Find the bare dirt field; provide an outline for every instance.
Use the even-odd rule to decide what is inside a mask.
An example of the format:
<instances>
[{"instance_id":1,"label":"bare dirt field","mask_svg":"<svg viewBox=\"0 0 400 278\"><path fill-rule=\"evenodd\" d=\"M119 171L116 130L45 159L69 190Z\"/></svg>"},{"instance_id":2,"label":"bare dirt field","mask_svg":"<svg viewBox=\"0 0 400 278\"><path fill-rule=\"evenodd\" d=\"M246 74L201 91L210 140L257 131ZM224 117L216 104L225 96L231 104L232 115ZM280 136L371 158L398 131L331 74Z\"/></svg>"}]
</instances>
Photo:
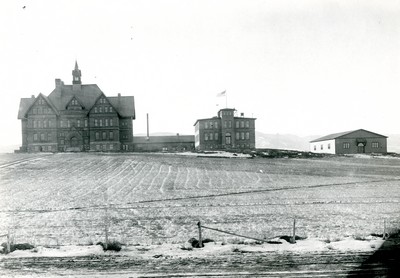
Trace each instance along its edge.
<instances>
[{"instance_id":1,"label":"bare dirt field","mask_svg":"<svg viewBox=\"0 0 400 278\"><path fill-rule=\"evenodd\" d=\"M57 257L26 256L0 255L0 266L13 275L43 275L59 273L77 275L72 269L81 269L78 275L134 276L130 270L135 269L142 275L168 274L172 277L178 273L207 273L231 276L259 275L266 276L275 273L297 273L294 278L313 271L317 274L321 272L342 276L359 266L380 247L371 234L383 234L384 219L388 229L398 228L400 209L400 159L383 157L335 157L312 159L214 158L168 154L56 154L32 155L9 154L0 156L0 235L10 234L14 242L31 244L37 247L88 246L104 239L106 228L110 239L120 241L127 253L101 255L96 259L89 257L69 256L61 260ZM205 237L215 240L208 256L199 256L205 249L186 251L185 255L177 255L175 250L162 252L159 257L138 258L127 251L154 250L160 245L186 246L188 239L198 236L197 223L239 234L262 239L272 239L282 235L291 235L293 219L296 219L296 234L323 244L314 250L308 244L305 251L291 247L271 250L266 246L242 251L242 247L249 243L235 236L208 230L203 231ZM366 243L362 250L353 250L334 245L350 239ZM230 246L222 253L218 253L220 246ZM332 264L332 268L323 267Z\"/></svg>"}]
</instances>

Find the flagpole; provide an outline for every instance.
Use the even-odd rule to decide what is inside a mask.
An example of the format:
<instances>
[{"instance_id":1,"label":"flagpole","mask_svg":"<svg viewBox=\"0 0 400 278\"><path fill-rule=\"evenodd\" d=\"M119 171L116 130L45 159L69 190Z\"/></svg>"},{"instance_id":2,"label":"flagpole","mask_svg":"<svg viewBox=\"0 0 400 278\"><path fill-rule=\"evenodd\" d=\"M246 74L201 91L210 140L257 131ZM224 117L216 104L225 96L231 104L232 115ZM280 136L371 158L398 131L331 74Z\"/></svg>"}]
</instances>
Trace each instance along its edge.
<instances>
[{"instance_id":1,"label":"flagpole","mask_svg":"<svg viewBox=\"0 0 400 278\"><path fill-rule=\"evenodd\" d=\"M225 90L226 103L226 108L228 108L227 101L227 92Z\"/></svg>"}]
</instances>

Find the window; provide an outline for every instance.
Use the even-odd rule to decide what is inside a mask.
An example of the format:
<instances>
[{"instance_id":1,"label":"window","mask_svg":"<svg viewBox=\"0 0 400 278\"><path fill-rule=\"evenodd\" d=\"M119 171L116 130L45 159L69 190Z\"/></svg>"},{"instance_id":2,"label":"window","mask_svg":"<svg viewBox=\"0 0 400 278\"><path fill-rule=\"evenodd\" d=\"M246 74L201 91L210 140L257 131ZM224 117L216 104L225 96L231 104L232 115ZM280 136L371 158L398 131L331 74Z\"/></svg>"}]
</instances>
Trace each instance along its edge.
<instances>
[{"instance_id":1,"label":"window","mask_svg":"<svg viewBox=\"0 0 400 278\"><path fill-rule=\"evenodd\" d=\"M39 107L38 110L38 114L43 114L42 111L42 107Z\"/></svg>"},{"instance_id":2,"label":"window","mask_svg":"<svg viewBox=\"0 0 400 278\"><path fill-rule=\"evenodd\" d=\"M241 124L241 128L244 128L244 121L241 121L240 124Z\"/></svg>"},{"instance_id":3,"label":"window","mask_svg":"<svg viewBox=\"0 0 400 278\"><path fill-rule=\"evenodd\" d=\"M323 150L323 144L321 144L320 147L321 150Z\"/></svg>"},{"instance_id":4,"label":"window","mask_svg":"<svg viewBox=\"0 0 400 278\"><path fill-rule=\"evenodd\" d=\"M112 112L112 107L109 107L109 112Z\"/></svg>"},{"instance_id":5,"label":"window","mask_svg":"<svg viewBox=\"0 0 400 278\"><path fill-rule=\"evenodd\" d=\"M102 139L105 140L107 139L106 133L104 130L102 133Z\"/></svg>"},{"instance_id":6,"label":"window","mask_svg":"<svg viewBox=\"0 0 400 278\"><path fill-rule=\"evenodd\" d=\"M112 145L111 143L109 149L112 150L114 149L113 143Z\"/></svg>"},{"instance_id":7,"label":"window","mask_svg":"<svg viewBox=\"0 0 400 278\"><path fill-rule=\"evenodd\" d=\"M105 126L108 126L108 119L105 119Z\"/></svg>"},{"instance_id":8,"label":"window","mask_svg":"<svg viewBox=\"0 0 400 278\"><path fill-rule=\"evenodd\" d=\"M110 126L113 126L113 119L110 119Z\"/></svg>"},{"instance_id":9,"label":"window","mask_svg":"<svg viewBox=\"0 0 400 278\"><path fill-rule=\"evenodd\" d=\"M205 122L205 129L208 129L208 122Z\"/></svg>"},{"instance_id":10,"label":"window","mask_svg":"<svg viewBox=\"0 0 400 278\"><path fill-rule=\"evenodd\" d=\"M79 120L77 120L77 127L80 127L81 125L81 121Z\"/></svg>"},{"instance_id":11,"label":"window","mask_svg":"<svg viewBox=\"0 0 400 278\"><path fill-rule=\"evenodd\" d=\"M232 128L232 121L229 121L228 124L229 128Z\"/></svg>"},{"instance_id":12,"label":"window","mask_svg":"<svg viewBox=\"0 0 400 278\"><path fill-rule=\"evenodd\" d=\"M224 121L224 128L227 128L227 121Z\"/></svg>"},{"instance_id":13,"label":"window","mask_svg":"<svg viewBox=\"0 0 400 278\"><path fill-rule=\"evenodd\" d=\"M316 151L316 147L317 148L315 144L314 146L314 151Z\"/></svg>"},{"instance_id":14,"label":"window","mask_svg":"<svg viewBox=\"0 0 400 278\"><path fill-rule=\"evenodd\" d=\"M94 124L96 128L98 125L98 120L96 119L94 119Z\"/></svg>"},{"instance_id":15,"label":"window","mask_svg":"<svg viewBox=\"0 0 400 278\"><path fill-rule=\"evenodd\" d=\"M99 109L99 113L102 113L103 111L102 106L100 106Z\"/></svg>"},{"instance_id":16,"label":"window","mask_svg":"<svg viewBox=\"0 0 400 278\"><path fill-rule=\"evenodd\" d=\"M108 113L108 107L106 106L105 108L105 112Z\"/></svg>"},{"instance_id":17,"label":"window","mask_svg":"<svg viewBox=\"0 0 400 278\"><path fill-rule=\"evenodd\" d=\"M372 142L371 147L374 148L379 148L379 143L377 142Z\"/></svg>"},{"instance_id":18,"label":"window","mask_svg":"<svg viewBox=\"0 0 400 278\"><path fill-rule=\"evenodd\" d=\"M38 128L42 128L42 121L38 121Z\"/></svg>"},{"instance_id":19,"label":"window","mask_svg":"<svg viewBox=\"0 0 400 278\"><path fill-rule=\"evenodd\" d=\"M213 140L213 133L210 133L210 140Z\"/></svg>"},{"instance_id":20,"label":"window","mask_svg":"<svg viewBox=\"0 0 400 278\"><path fill-rule=\"evenodd\" d=\"M60 122L60 127L63 127L63 123L64 124L62 120Z\"/></svg>"},{"instance_id":21,"label":"window","mask_svg":"<svg viewBox=\"0 0 400 278\"><path fill-rule=\"evenodd\" d=\"M43 133L41 133L40 136L41 141L45 141L45 134Z\"/></svg>"},{"instance_id":22,"label":"window","mask_svg":"<svg viewBox=\"0 0 400 278\"><path fill-rule=\"evenodd\" d=\"M244 122L246 123L246 128L249 128L249 126L250 128L249 121Z\"/></svg>"},{"instance_id":23,"label":"window","mask_svg":"<svg viewBox=\"0 0 400 278\"><path fill-rule=\"evenodd\" d=\"M244 140L245 139L245 135L244 132L241 132L241 139Z\"/></svg>"},{"instance_id":24,"label":"window","mask_svg":"<svg viewBox=\"0 0 400 278\"><path fill-rule=\"evenodd\" d=\"M250 135L249 132L246 132L246 140L249 140L250 139Z\"/></svg>"},{"instance_id":25,"label":"window","mask_svg":"<svg viewBox=\"0 0 400 278\"><path fill-rule=\"evenodd\" d=\"M37 128L37 121L35 119L33 122L33 127L36 128Z\"/></svg>"},{"instance_id":26,"label":"window","mask_svg":"<svg viewBox=\"0 0 400 278\"><path fill-rule=\"evenodd\" d=\"M350 143L346 142L344 143L343 144L343 149L349 149L350 147Z\"/></svg>"},{"instance_id":27,"label":"window","mask_svg":"<svg viewBox=\"0 0 400 278\"><path fill-rule=\"evenodd\" d=\"M43 128L47 128L47 120L44 120L43 123Z\"/></svg>"},{"instance_id":28,"label":"window","mask_svg":"<svg viewBox=\"0 0 400 278\"><path fill-rule=\"evenodd\" d=\"M96 145L96 150L100 150L100 145Z\"/></svg>"},{"instance_id":29,"label":"window","mask_svg":"<svg viewBox=\"0 0 400 278\"><path fill-rule=\"evenodd\" d=\"M110 140L114 140L113 131L110 131L109 136Z\"/></svg>"},{"instance_id":30,"label":"window","mask_svg":"<svg viewBox=\"0 0 400 278\"><path fill-rule=\"evenodd\" d=\"M328 149L332 148L331 147L331 144L329 142L328 144Z\"/></svg>"},{"instance_id":31,"label":"window","mask_svg":"<svg viewBox=\"0 0 400 278\"><path fill-rule=\"evenodd\" d=\"M205 141L208 141L208 133L205 133Z\"/></svg>"},{"instance_id":32,"label":"window","mask_svg":"<svg viewBox=\"0 0 400 278\"><path fill-rule=\"evenodd\" d=\"M104 126L103 125L103 120L101 119L100 118L99 123L100 127Z\"/></svg>"},{"instance_id":33,"label":"window","mask_svg":"<svg viewBox=\"0 0 400 278\"><path fill-rule=\"evenodd\" d=\"M89 126L88 125L88 120L86 119L85 118L84 123L85 127Z\"/></svg>"},{"instance_id":34,"label":"window","mask_svg":"<svg viewBox=\"0 0 400 278\"><path fill-rule=\"evenodd\" d=\"M214 125L217 130L218 126L218 124L217 120L214 124Z\"/></svg>"},{"instance_id":35,"label":"window","mask_svg":"<svg viewBox=\"0 0 400 278\"><path fill-rule=\"evenodd\" d=\"M64 145L64 139L61 139L60 142L61 145Z\"/></svg>"},{"instance_id":36,"label":"window","mask_svg":"<svg viewBox=\"0 0 400 278\"><path fill-rule=\"evenodd\" d=\"M49 119L48 126L50 129L53 125L52 126L52 121L50 120Z\"/></svg>"},{"instance_id":37,"label":"window","mask_svg":"<svg viewBox=\"0 0 400 278\"><path fill-rule=\"evenodd\" d=\"M34 133L33 140L36 141L38 140L38 136L37 133Z\"/></svg>"},{"instance_id":38,"label":"window","mask_svg":"<svg viewBox=\"0 0 400 278\"><path fill-rule=\"evenodd\" d=\"M240 133L238 132L236 132L236 140L239 140L240 138Z\"/></svg>"},{"instance_id":39,"label":"window","mask_svg":"<svg viewBox=\"0 0 400 278\"><path fill-rule=\"evenodd\" d=\"M52 141L52 135L50 132L47 137L48 141Z\"/></svg>"},{"instance_id":40,"label":"window","mask_svg":"<svg viewBox=\"0 0 400 278\"><path fill-rule=\"evenodd\" d=\"M217 134L216 132L214 136L215 140L218 140L218 132Z\"/></svg>"},{"instance_id":41,"label":"window","mask_svg":"<svg viewBox=\"0 0 400 278\"><path fill-rule=\"evenodd\" d=\"M96 106L94 109L94 113L98 113L98 110Z\"/></svg>"}]
</instances>

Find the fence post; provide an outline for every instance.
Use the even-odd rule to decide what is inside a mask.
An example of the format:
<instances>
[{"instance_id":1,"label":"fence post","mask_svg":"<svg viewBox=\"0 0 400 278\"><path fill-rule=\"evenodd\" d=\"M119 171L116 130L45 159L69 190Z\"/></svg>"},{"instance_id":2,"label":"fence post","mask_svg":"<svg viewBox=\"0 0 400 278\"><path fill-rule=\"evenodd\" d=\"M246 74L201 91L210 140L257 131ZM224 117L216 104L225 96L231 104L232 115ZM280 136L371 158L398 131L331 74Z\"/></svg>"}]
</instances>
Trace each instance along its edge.
<instances>
[{"instance_id":1,"label":"fence post","mask_svg":"<svg viewBox=\"0 0 400 278\"><path fill-rule=\"evenodd\" d=\"M203 247L202 238L201 224L200 220L197 224L198 225L199 237L199 248L202 248Z\"/></svg>"},{"instance_id":2,"label":"fence post","mask_svg":"<svg viewBox=\"0 0 400 278\"><path fill-rule=\"evenodd\" d=\"M382 236L383 240L385 240L387 236L385 235L387 235L386 228L386 219L384 219L384 223L383 234L383 238Z\"/></svg>"},{"instance_id":3,"label":"fence post","mask_svg":"<svg viewBox=\"0 0 400 278\"><path fill-rule=\"evenodd\" d=\"M11 248L10 237L10 232L8 229L7 238L7 254L11 252Z\"/></svg>"},{"instance_id":4,"label":"fence post","mask_svg":"<svg viewBox=\"0 0 400 278\"><path fill-rule=\"evenodd\" d=\"M105 241L104 246L106 251L108 248L108 241L109 243L108 234L108 230L109 222L108 224L109 219L108 214L108 188L106 188L104 194L105 204L106 202L105 211Z\"/></svg>"},{"instance_id":5,"label":"fence post","mask_svg":"<svg viewBox=\"0 0 400 278\"><path fill-rule=\"evenodd\" d=\"M295 236L296 238L295 232L296 220L294 217L293 222L293 232L292 237L290 241L292 244L296 243Z\"/></svg>"}]
</instances>

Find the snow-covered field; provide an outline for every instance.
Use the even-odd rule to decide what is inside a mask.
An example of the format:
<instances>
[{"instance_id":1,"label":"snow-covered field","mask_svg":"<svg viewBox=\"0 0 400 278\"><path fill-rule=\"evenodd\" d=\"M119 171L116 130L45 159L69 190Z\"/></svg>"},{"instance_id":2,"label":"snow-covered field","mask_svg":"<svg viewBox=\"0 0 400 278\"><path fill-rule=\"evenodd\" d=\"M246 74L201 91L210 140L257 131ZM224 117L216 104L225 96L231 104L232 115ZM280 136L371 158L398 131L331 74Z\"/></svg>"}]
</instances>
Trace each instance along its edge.
<instances>
[{"instance_id":1,"label":"snow-covered field","mask_svg":"<svg viewBox=\"0 0 400 278\"><path fill-rule=\"evenodd\" d=\"M198 235L197 224L199 220L207 226L257 238L272 238L282 235L291 235L293 219L296 218L296 233L308 239L295 245L286 244L250 248L296 248L309 244L315 248L349 248L351 242L372 249L379 245L379 238L369 238L371 233L383 234L383 219L387 219L387 228L398 228L400 205L400 160L387 158L345 157L335 157L320 159L269 159L237 157L203 157L188 155L166 154L50 154L45 156L9 154L0 158L0 236L9 233L16 243L28 242L36 246L88 245L104 240L106 226L110 237L127 245L165 246L169 244L176 246L187 244L187 240ZM235 244L242 239L238 237L203 229L203 236L221 243ZM217 244L214 248L224 248Z\"/></svg>"}]
</instances>

